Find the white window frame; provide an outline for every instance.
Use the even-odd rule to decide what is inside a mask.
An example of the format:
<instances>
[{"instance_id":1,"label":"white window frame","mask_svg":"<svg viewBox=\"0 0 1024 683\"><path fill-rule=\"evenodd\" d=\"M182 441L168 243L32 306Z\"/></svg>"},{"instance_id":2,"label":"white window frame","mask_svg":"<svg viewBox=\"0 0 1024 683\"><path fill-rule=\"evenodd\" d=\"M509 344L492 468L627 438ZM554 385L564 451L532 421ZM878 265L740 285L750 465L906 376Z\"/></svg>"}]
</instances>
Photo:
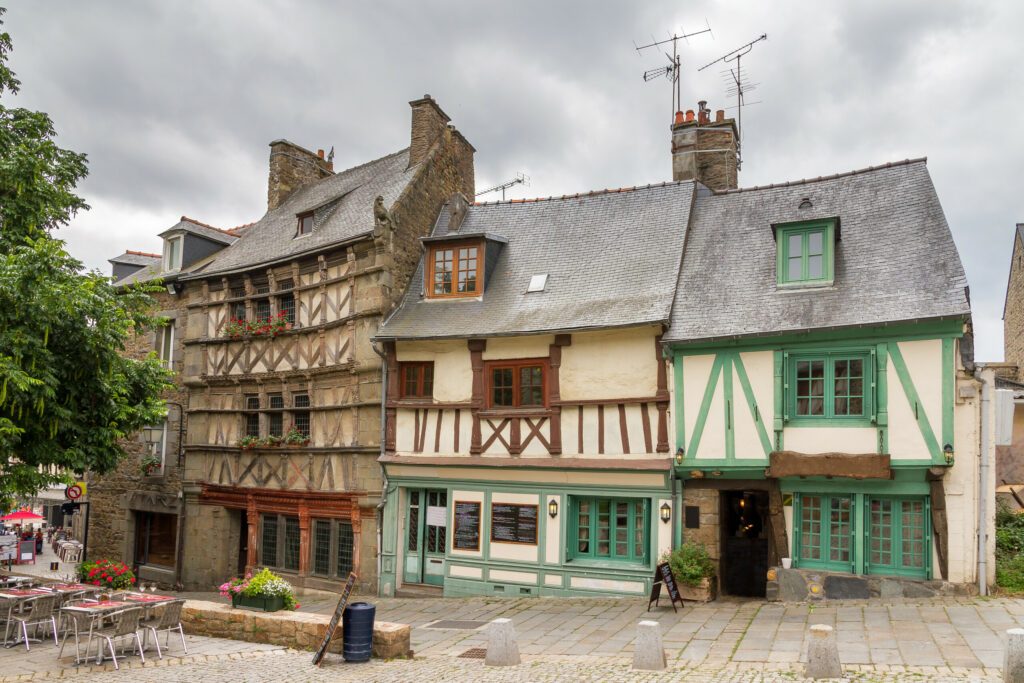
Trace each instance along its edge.
<instances>
[{"instance_id":1,"label":"white window frame","mask_svg":"<svg viewBox=\"0 0 1024 683\"><path fill-rule=\"evenodd\" d=\"M178 236L165 239L164 256L164 271L170 271L177 270L181 268L183 252L183 236ZM172 243L177 242L177 249L176 258L172 258Z\"/></svg>"},{"instance_id":2,"label":"white window frame","mask_svg":"<svg viewBox=\"0 0 1024 683\"><path fill-rule=\"evenodd\" d=\"M175 320L170 320L168 324L157 329L156 348L157 354L163 366L168 369L172 369L174 360Z\"/></svg>"}]
</instances>

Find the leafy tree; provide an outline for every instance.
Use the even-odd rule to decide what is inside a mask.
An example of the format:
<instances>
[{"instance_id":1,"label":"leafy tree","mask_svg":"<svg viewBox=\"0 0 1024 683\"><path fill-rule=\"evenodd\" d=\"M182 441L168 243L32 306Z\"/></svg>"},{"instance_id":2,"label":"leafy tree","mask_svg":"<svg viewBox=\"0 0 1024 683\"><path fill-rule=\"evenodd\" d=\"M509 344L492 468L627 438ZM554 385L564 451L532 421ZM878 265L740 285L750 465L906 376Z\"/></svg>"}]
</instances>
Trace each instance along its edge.
<instances>
[{"instance_id":1,"label":"leafy tree","mask_svg":"<svg viewBox=\"0 0 1024 683\"><path fill-rule=\"evenodd\" d=\"M17 93L20 84L6 64L12 46L9 34L0 31L0 507L8 507L14 498L29 496L50 485L67 482L74 473L111 471L125 454L118 441L150 423L161 421L166 409L159 395L168 385L168 374L154 357L138 362L125 356L126 341L156 322L150 316L153 286L119 293L100 272L83 272L82 263L71 257L53 233L88 205L74 193L76 183L87 174L86 156L57 147L53 123L45 113L7 107L5 101Z\"/></svg>"}]
</instances>

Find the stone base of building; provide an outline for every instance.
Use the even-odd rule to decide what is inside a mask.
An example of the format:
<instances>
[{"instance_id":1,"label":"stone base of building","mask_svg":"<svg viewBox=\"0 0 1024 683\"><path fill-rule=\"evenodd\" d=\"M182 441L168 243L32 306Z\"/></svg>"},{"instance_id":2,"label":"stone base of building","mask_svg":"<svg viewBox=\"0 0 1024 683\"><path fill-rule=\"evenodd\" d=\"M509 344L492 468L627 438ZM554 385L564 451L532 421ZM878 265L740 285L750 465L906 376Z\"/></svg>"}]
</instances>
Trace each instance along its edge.
<instances>
[{"instance_id":1,"label":"stone base of building","mask_svg":"<svg viewBox=\"0 0 1024 683\"><path fill-rule=\"evenodd\" d=\"M792 602L855 599L929 598L947 596L967 596L976 594L976 587L970 584L957 584L939 580L917 580L899 577L867 576L809 570L774 567L768 570L766 597L769 601Z\"/></svg>"},{"instance_id":2,"label":"stone base of building","mask_svg":"<svg viewBox=\"0 0 1024 683\"><path fill-rule=\"evenodd\" d=\"M314 651L319 647L331 619L330 615L285 611L266 613L233 609L231 605L205 601L187 601L181 615L183 627L188 634L278 645L296 649ZM412 657L410 625L377 621L374 625L372 643L372 657L384 659ZM328 648L328 652L339 654L342 650L343 627L339 624L334 638Z\"/></svg>"}]
</instances>

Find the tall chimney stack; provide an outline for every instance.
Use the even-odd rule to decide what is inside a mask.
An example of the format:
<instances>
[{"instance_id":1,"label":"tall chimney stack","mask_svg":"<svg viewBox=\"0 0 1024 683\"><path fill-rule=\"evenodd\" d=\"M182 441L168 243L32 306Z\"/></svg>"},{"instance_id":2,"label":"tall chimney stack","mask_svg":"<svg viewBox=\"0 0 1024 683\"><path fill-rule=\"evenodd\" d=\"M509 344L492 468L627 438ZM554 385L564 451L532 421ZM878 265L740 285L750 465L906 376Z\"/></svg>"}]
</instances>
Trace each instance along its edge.
<instances>
[{"instance_id":1,"label":"tall chimney stack","mask_svg":"<svg viewBox=\"0 0 1024 683\"><path fill-rule=\"evenodd\" d=\"M268 184L268 211L278 208L296 189L332 175L331 163L324 158L323 149L315 153L286 140L281 139L270 142L270 149Z\"/></svg>"},{"instance_id":2,"label":"tall chimney stack","mask_svg":"<svg viewBox=\"0 0 1024 683\"><path fill-rule=\"evenodd\" d=\"M423 98L409 102L412 109L411 140L409 154L409 168L424 160L432 146L444 133L450 119L430 95L426 94Z\"/></svg>"},{"instance_id":3,"label":"tall chimney stack","mask_svg":"<svg viewBox=\"0 0 1024 683\"><path fill-rule=\"evenodd\" d=\"M673 180L678 181L695 180L714 190L735 189L737 185L737 141L738 133L734 119L725 119L723 109L716 112L715 120L711 121L711 111L707 106L707 102L702 100L698 104L697 115L691 109L684 115L677 113L672 128L672 158Z\"/></svg>"}]
</instances>

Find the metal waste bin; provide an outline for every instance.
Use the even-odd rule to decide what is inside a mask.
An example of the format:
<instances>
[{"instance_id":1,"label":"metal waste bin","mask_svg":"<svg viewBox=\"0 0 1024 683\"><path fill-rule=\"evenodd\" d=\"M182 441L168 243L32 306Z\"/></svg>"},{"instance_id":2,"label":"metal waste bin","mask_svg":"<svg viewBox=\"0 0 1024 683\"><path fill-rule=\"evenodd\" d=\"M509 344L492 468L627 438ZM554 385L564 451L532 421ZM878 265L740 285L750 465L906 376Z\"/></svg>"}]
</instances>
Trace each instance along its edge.
<instances>
[{"instance_id":1,"label":"metal waste bin","mask_svg":"<svg viewBox=\"0 0 1024 683\"><path fill-rule=\"evenodd\" d=\"M349 662L366 662L371 658L373 629L375 616L375 605L363 602L356 602L348 606L343 613L343 658Z\"/></svg>"}]
</instances>

